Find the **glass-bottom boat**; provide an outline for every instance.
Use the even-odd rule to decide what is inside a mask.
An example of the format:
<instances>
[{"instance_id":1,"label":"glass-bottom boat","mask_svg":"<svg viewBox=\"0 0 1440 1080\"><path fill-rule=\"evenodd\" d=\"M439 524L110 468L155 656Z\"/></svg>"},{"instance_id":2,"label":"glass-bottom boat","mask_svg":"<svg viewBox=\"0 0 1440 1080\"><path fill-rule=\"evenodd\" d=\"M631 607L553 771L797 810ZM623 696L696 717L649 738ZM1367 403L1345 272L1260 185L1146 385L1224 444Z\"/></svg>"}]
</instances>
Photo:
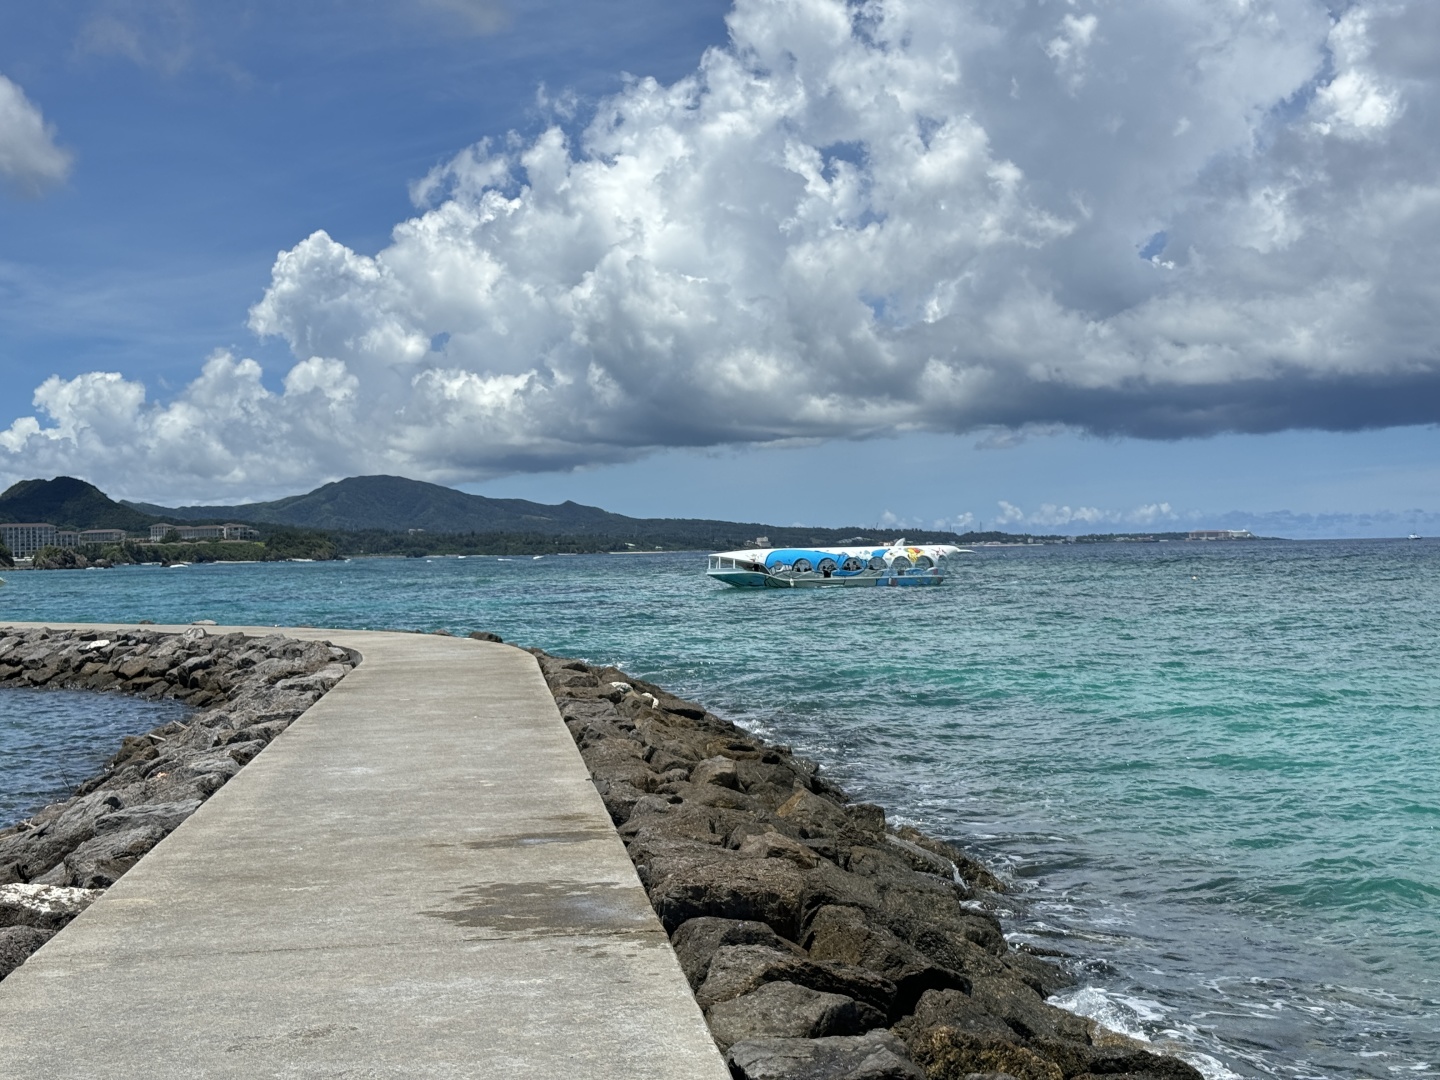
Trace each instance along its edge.
<instances>
[{"instance_id":1,"label":"glass-bottom boat","mask_svg":"<svg viewBox=\"0 0 1440 1080\"><path fill-rule=\"evenodd\" d=\"M907 545L904 539L883 545L801 548L758 548L715 553L708 556L707 576L736 587L792 588L799 587L871 587L940 585L944 580L951 560L957 555L971 553L970 549L937 544Z\"/></svg>"}]
</instances>

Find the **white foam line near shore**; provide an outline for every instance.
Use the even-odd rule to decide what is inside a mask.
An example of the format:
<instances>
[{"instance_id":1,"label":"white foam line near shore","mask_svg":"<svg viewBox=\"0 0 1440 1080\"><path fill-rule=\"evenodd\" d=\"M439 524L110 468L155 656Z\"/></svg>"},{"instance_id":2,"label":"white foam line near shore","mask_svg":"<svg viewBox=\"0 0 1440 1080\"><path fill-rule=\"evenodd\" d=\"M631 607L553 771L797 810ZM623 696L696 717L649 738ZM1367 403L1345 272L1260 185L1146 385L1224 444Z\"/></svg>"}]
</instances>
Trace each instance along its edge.
<instances>
[{"instance_id":1,"label":"white foam line near shore","mask_svg":"<svg viewBox=\"0 0 1440 1080\"><path fill-rule=\"evenodd\" d=\"M89 908L0 985L0 1076L25 1078L418 1077L726 1078L728 1073L533 657L510 646L430 635L313 629L205 627L209 634L243 632L326 640L361 652L364 661ZM126 630L134 626L49 624L54 629Z\"/></svg>"}]
</instances>

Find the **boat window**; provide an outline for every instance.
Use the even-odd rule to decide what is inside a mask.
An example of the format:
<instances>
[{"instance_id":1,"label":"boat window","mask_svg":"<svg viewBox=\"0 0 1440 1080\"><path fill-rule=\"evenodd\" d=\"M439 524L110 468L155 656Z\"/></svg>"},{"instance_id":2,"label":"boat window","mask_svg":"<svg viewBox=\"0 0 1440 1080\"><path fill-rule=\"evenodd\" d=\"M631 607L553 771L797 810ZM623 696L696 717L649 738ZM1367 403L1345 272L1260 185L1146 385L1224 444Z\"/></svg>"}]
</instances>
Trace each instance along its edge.
<instances>
[{"instance_id":1,"label":"boat window","mask_svg":"<svg viewBox=\"0 0 1440 1080\"><path fill-rule=\"evenodd\" d=\"M868 564L871 570L878 571L883 571L886 567L883 557L876 555L871 558Z\"/></svg>"},{"instance_id":2,"label":"boat window","mask_svg":"<svg viewBox=\"0 0 1440 1080\"><path fill-rule=\"evenodd\" d=\"M863 567L862 562L857 558L852 556L845 559L841 567L844 570L848 572L855 572L860 571Z\"/></svg>"},{"instance_id":3,"label":"boat window","mask_svg":"<svg viewBox=\"0 0 1440 1080\"><path fill-rule=\"evenodd\" d=\"M837 569L837 565L834 559L827 558L821 560L817 566L818 571L825 574L832 573Z\"/></svg>"},{"instance_id":4,"label":"boat window","mask_svg":"<svg viewBox=\"0 0 1440 1080\"><path fill-rule=\"evenodd\" d=\"M793 567L794 572L799 573L809 573L812 569L812 565L807 559L802 558L794 560Z\"/></svg>"},{"instance_id":5,"label":"boat window","mask_svg":"<svg viewBox=\"0 0 1440 1080\"><path fill-rule=\"evenodd\" d=\"M718 568L719 564L719 561L717 557L711 556L708 561L710 569Z\"/></svg>"},{"instance_id":6,"label":"boat window","mask_svg":"<svg viewBox=\"0 0 1440 1080\"><path fill-rule=\"evenodd\" d=\"M917 569L928 569L934 565L933 559L925 555L920 555L915 560L914 564Z\"/></svg>"},{"instance_id":7,"label":"boat window","mask_svg":"<svg viewBox=\"0 0 1440 1080\"><path fill-rule=\"evenodd\" d=\"M720 560L722 568L734 568L735 562L733 558L724 558Z\"/></svg>"},{"instance_id":8,"label":"boat window","mask_svg":"<svg viewBox=\"0 0 1440 1080\"><path fill-rule=\"evenodd\" d=\"M909 570L911 566L910 560L906 557L902 555L894 558L890 565L893 572L902 574Z\"/></svg>"}]
</instances>

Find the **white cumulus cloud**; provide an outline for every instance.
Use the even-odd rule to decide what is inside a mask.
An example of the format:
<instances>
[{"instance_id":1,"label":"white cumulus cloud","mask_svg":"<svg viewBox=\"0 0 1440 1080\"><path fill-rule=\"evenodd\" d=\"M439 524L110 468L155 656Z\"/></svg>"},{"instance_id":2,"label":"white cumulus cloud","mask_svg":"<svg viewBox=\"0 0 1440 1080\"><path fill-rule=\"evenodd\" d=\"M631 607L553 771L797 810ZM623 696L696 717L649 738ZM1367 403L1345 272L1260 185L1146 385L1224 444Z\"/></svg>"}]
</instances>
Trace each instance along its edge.
<instances>
[{"instance_id":1,"label":"white cumulus cloud","mask_svg":"<svg viewBox=\"0 0 1440 1080\"><path fill-rule=\"evenodd\" d=\"M53 128L45 122L40 109L29 100L19 85L0 74L0 174L14 190L26 195L36 195L64 181L68 175L72 159L71 154L57 145Z\"/></svg>"},{"instance_id":2,"label":"white cumulus cloud","mask_svg":"<svg viewBox=\"0 0 1440 1080\"><path fill-rule=\"evenodd\" d=\"M1316 128L1322 134L1336 133L1348 137L1375 135L1389 127L1399 118L1402 102L1400 91L1383 73L1368 63L1372 48L1369 33L1370 10L1363 5L1351 9L1338 18L1329 36L1330 50L1337 70L1333 78L1319 88L1315 98Z\"/></svg>"},{"instance_id":3,"label":"white cumulus cloud","mask_svg":"<svg viewBox=\"0 0 1440 1080\"><path fill-rule=\"evenodd\" d=\"M598 106L588 126L482 141L412 185L417 210L378 252L355 251L318 230L279 255L250 327L289 344L297 365L274 395L236 358L215 359L173 403L129 405L125 380L41 391L36 409L0 437L0 469L35 472L41 460L97 475L127 455L167 455L169 425L191 421L207 445L175 479L274 486L274 471L254 464L248 439L264 436L312 478L381 468L445 481L628 459L658 447L860 437L906 430L1003 432L1068 428L1160 438L1305 426L1338 429L1440 420L1440 316L1432 254L1440 235L1440 102L1432 56L1440 53L1440 24L1420 2L1354 2L1337 19L1322 0L1106 6L998 5L969 0L738 0L728 19L730 39L673 86L638 77ZM223 376L245 390L243 407L205 389ZM1093 508L1057 506L1036 513L1084 525ZM80 397L114 395L112 422Z\"/></svg>"}]
</instances>

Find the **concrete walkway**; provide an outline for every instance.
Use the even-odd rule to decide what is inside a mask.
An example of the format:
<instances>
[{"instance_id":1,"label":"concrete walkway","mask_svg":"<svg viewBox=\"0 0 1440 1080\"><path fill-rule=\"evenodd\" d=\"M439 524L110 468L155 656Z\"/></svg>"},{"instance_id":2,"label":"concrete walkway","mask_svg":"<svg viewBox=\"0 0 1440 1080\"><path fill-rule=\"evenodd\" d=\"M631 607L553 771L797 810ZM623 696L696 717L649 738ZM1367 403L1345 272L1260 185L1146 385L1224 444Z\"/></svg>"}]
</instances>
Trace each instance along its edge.
<instances>
[{"instance_id":1,"label":"concrete walkway","mask_svg":"<svg viewBox=\"0 0 1440 1080\"><path fill-rule=\"evenodd\" d=\"M30 1080L296 1077L695 1078L722 1080L728 1075L670 948L532 656L507 646L425 635L284 628L288 636L326 639L362 652L364 661L93 905L0 986L0 1077Z\"/></svg>"}]
</instances>

